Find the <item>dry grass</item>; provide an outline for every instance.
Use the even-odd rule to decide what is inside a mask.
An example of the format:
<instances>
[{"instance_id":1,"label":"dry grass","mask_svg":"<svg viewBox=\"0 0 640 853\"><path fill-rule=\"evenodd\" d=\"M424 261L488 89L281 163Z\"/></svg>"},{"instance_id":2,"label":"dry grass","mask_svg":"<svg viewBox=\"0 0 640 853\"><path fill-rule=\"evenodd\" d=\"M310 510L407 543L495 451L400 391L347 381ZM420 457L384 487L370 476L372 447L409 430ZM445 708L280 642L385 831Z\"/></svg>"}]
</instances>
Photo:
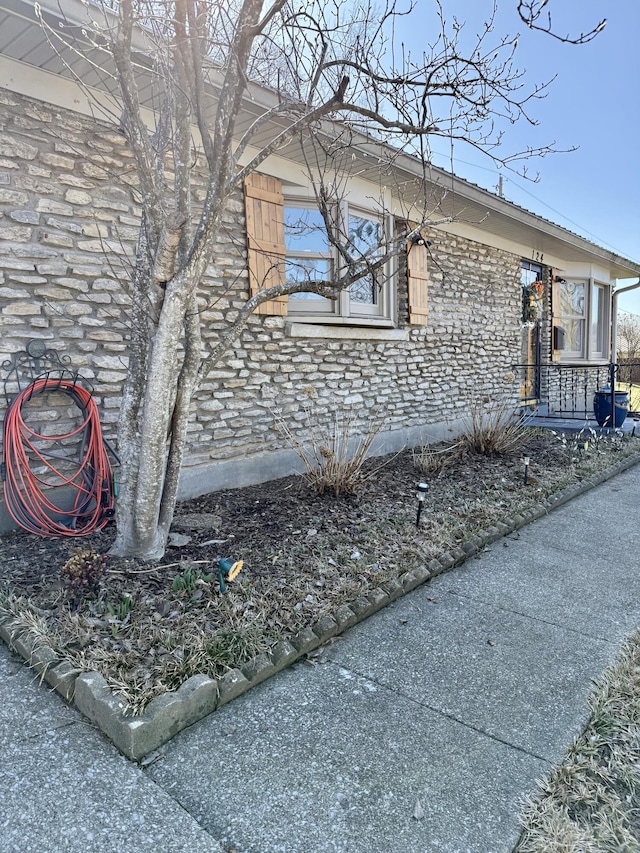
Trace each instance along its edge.
<instances>
[{"instance_id":1,"label":"dry grass","mask_svg":"<svg viewBox=\"0 0 640 853\"><path fill-rule=\"evenodd\" d=\"M537 799L529 801L522 817L523 833L514 853L637 853L640 849L640 631L626 641L617 662L598 679L590 701L591 717L585 729L568 750L563 764L554 770L540 785L541 793Z\"/></svg>"},{"instance_id":2,"label":"dry grass","mask_svg":"<svg viewBox=\"0 0 640 853\"><path fill-rule=\"evenodd\" d=\"M418 450L412 451L415 468L427 477L438 477L466 455L499 456L512 455L521 449L530 438L532 431L524 428L519 407L514 407L513 401L506 400L487 400L479 403L472 408L461 433L457 441L437 444L427 443Z\"/></svg>"},{"instance_id":3,"label":"dry grass","mask_svg":"<svg viewBox=\"0 0 640 853\"><path fill-rule=\"evenodd\" d=\"M458 445L462 453L475 453L489 456L511 454L520 449L527 441L527 432L523 427L518 411L510 400L489 400L472 408L460 438Z\"/></svg>"},{"instance_id":4,"label":"dry grass","mask_svg":"<svg viewBox=\"0 0 640 853\"><path fill-rule=\"evenodd\" d=\"M364 469L364 465L370 455L373 442L384 428L384 418L375 417L369 420L363 433L356 416L351 411L337 411L331 423L325 427L315 426L310 415L308 428L309 443L304 446L283 420L278 421L279 428L305 465L307 482L316 494L351 495L361 486L376 475L380 466Z\"/></svg>"},{"instance_id":5,"label":"dry grass","mask_svg":"<svg viewBox=\"0 0 640 853\"><path fill-rule=\"evenodd\" d=\"M415 467L419 472L428 477L436 477L441 475L449 468L453 466L463 453L461 443L455 441L454 443L438 444L425 444L420 448L413 451L413 463Z\"/></svg>"}]
</instances>

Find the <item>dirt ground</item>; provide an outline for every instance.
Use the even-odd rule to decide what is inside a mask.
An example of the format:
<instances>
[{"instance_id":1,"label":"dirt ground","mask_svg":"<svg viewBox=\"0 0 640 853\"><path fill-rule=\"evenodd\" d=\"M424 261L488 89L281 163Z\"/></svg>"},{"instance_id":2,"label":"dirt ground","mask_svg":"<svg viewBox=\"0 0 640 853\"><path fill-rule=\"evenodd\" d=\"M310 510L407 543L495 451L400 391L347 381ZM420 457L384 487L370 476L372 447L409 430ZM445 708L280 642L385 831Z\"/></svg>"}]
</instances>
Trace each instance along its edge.
<instances>
[{"instance_id":1,"label":"dirt ground","mask_svg":"<svg viewBox=\"0 0 640 853\"><path fill-rule=\"evenodd\" d=\"M214 493L178 505L172 529L172 541L163 560L153 564L107 557L104 571L89 588L73 587L63 567L78 551L89 551L100 568L114 536L113 522L101 533L78 540L41 539L19 530L0 539L0 605L21 616L49 644L80 669L97 669L127 702L132 713L140 713L153 696L176 687L198 671L215 676L250 659L256 653L419 563L423 564L482 529L539 502L553 492L638 449L638 439L600 441L581 457L572 441L547 433L530 433L516 452L494 457L471 453L428 454L426 473L416 467L418 453L407 451L389 459L372 461L378 472L352 496L315 495L303 477L290 477L257 486ZM222 595L216 573L220 558L244 561L241 573ZM416 486L423 479L430 484L418 528ZM524 484L524 454L531 458L528 481Z\"/></svg>"}]
</instances>

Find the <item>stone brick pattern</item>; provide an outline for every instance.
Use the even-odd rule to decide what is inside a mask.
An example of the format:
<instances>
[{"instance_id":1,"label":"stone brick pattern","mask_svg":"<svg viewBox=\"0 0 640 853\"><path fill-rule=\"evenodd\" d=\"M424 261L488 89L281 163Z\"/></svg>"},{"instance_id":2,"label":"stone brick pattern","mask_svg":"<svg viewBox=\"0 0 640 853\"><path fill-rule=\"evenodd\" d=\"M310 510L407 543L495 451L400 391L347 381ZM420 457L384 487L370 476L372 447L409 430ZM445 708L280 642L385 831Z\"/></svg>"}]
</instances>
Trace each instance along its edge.
<instances>
[{"instance_id":1,"label":"stone brick pattern","mask_svg":"<svg viewBox=\"0 0 640 853\"><path fill-rule=\"evenodd\" d=\"M385 430L425 427L455 420L480 401L518 396L510 367L520 359L520 257L435 229L429 236L432 256L428 326L421 328L407 326L406 286L399 285L399 327L409 329L409 341L376 340L355 329L353 339L291 337L288 317L253 317L227 356L207 377L193 400L187 467L289 447L273 419L279 415L303 442L308 433L308 420L327 424L343 406L364 422L376 413L386 416ZM71 358L72 364L93 383L107 436L114 439L121 386L127 370L129 263L135 248L139 211L132 158L122 135L112 126L0 90L0 362L23 347L29 338L39 338ZM199 292L204 344L214 342L248 296L243 202L239 197L230 202L213 260ZM203 189L196 188L196 199L203 198Z\"/></svg>"}]
</instances>

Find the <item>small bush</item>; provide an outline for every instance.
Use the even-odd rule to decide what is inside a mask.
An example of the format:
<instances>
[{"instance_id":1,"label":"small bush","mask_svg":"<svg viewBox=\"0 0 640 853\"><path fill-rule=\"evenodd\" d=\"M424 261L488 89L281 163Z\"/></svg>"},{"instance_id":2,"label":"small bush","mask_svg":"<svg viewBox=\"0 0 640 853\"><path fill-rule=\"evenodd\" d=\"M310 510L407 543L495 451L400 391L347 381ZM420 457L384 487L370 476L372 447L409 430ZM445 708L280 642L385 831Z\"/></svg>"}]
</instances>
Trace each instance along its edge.
<instances>
[{"instance_id":1,"label":"small bush","mask_svg":"<svg viewBox=\"0 0 640 853\"><path fill-rule=\"evenodd\" d=\"M103 577L106 571L107 556L99 554L91 549L77 550L74 555L68 559L61 569L62 578L65 584L70 590L75 598L79 598L89 594L97 594Z\"/></svg>"},{"instance_id":2,"label":"small bush","mask_svg":"<svg viewBox=\"0 0 640 853\"><path fill-rule=\"evenodd\" d=\"M365 470L364 465L369 456L373 442L380 433L384 425L384 418L376 418L369 420L364 434L359 434L355 416L349 412L337 412L329 426L320 428L309 425L309 446L304 446L297 436L293 434L284 421L280 419L278 424L281 431L304 463L307 482L317 494L331 493L336 496L353 493L361 486L377 474L382 465Z\"/></svg>"},{"instance_id":3,"label":"small bush","mask_svg":"<svg viewBox=\"0 0 640 853\"><path fill-rule=\"evenodd\" d=\"M475 453L487 456L495 456L510 455L521 449L528 437L529 433L523 426L522 420L512 403L507 401L489 401L488 403L478 404L472 408L469 418L461 435L459 441L461 452Z\"/></svg>"},{"instance_id":4,"label":"small bush","mask_svg":"<svg viewBox=\"0 0 640 853\"><path fill-rule=\"evenodd\" d=\"M457 461L462 456L460 442L455 442L457 443L438 446L425 445L420 448L413 451L413 463L417 470L426 476L435 477L442 473Z\"/></svg>"}]
</instances>

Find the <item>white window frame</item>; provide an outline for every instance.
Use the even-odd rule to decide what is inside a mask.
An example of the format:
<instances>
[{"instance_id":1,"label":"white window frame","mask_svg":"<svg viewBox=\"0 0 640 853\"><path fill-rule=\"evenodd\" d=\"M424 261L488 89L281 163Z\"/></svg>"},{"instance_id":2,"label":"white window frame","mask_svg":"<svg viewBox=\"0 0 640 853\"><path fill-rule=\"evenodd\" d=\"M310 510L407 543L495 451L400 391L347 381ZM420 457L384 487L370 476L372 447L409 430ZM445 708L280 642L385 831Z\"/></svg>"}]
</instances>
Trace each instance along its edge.
<instances>
[{"instance_id":1,"label":"white window frame","mask_svg":"<svg viewBox=\"0 0 640 853\"><path fill-rule=\"evenodd\" d=\"M303 293L301 294L290 294L288 304L288 314L297 314L301 312L315 316L334 316L337 310L336 305L337 300L332 300L313 294L311 299L309 294ZM287 253L286 257L287 261L324 260L328 262L331 274L335 268L335 259L334 254L327 240L327 252L318 252L311 250L303 250L297 253ZM306 201L291 199L285 199L284 204L285 232L285 246L286 244L286 230L287 210L311 210L318 213L317 206Z\"/></svg>"},{"instance_id":2,"label":"white window frame","mask_svg":"<svg viewBox=\"0 0 640 853\"><path fill-rule=\"evenodd\" d=\"M359 303L352 299L348 287L340 292L335 300L296 298L295 294L289 295L288 314L295 321L352 325L366 325L390 327L395 326L395 291L396 265L391 258L382 266L382 277L383 283L378 292L378 300L376 304ZM355 205L351 205L345 200L340 205L338 212L342 222L348 224L350 215L360 216L380 223L388 234L393 226L392 217ZM317 210L316 206L307 199L286 197L284 203L285 211L292 208L311 209ZM329 247L330 258L334 269L340 271L340 259L336 249ZM305 258L307 253L300 253L289 257ZM310 252L309 258L325 256Z\"/></svg>"},{"instance_id":3,"label":"white window frame","mask_svg":"<svg viewBox=\"0 0 640 853\"><path fill-rule=\"evenodd\" d=\"M611 288L610 284L585 277L566 278L566 283L573 284L583 284L585 288L585 304L583 316L562 314L558 321L560 326L564 325L564 319L577 319L583 322L582 350L563 350L561 358L562 362L581 362L598 361L603 362L608 360L610 340L610 316ZM598 315L595 328L593 322L593 313L597 303ZM601 294L596 299L596 293Z\"/></svg>"},{"instance_id":4,"label":"white window frame","mask_svg":"<svg viewBox=\"0 0 640 853\"><path fill-rule=\"evenodd\" d=\"M610 344L610 319L611 291L610 286L593 280L590 292L589 331L589 357L594 360L608 360ZM597 307L597 314L596 321L594 329L594 311ZM596 300L596 293L600 294L599 300Z\"/></svg>"}]
</instances>

